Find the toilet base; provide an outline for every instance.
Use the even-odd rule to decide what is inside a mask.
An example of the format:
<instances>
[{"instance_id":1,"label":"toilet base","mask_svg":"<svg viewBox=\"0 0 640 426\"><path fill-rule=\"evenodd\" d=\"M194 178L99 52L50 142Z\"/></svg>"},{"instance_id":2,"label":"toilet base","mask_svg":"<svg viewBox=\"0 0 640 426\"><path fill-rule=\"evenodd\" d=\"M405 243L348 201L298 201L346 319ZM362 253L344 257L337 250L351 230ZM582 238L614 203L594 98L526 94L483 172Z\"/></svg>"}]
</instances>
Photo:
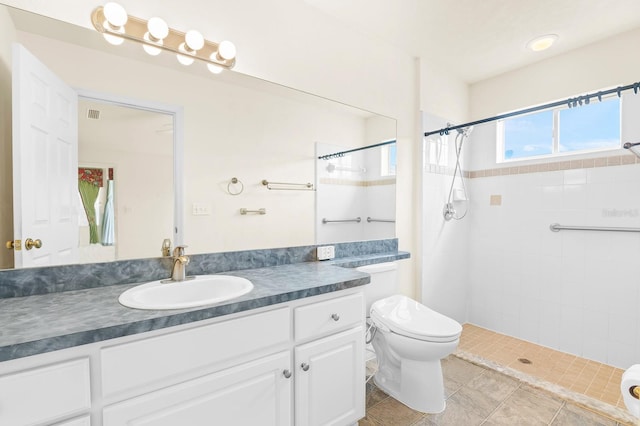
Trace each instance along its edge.
<instances>
[{"instance_id":1,"label":"toilet base","mask_svg":"<svg viewBox=\"0 0 640 426\"><path fill-rule=\"evenodd\" d=\"M434 414L440 413L445 410L446 405L442 370L440 360L430 362L406 360L403 360L400 368L401 380L386 380L383 373L376 373L373 378L374 382L376 386L395 399L412 409L418 411L425 413Z\"/></svg>"}]
</instances>

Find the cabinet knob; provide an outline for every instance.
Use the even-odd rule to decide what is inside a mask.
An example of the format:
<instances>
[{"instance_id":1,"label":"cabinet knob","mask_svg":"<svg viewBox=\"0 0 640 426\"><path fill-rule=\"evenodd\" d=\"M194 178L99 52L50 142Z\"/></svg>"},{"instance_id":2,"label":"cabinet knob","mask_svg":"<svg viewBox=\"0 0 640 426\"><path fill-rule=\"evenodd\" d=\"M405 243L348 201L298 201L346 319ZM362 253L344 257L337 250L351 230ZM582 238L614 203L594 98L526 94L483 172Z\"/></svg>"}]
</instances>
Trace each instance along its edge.
<instances>
[{"instance_id":1,"label":"cabinet knob","mask_svg":"<svg viewBox=\"0 0 640 426\"><path fill-rule=\"evenodd\" d=\"M292 374L290 370L286 369L284 370L283 371L283 376L288 379L292 376Z\"/></svg>"},{"instance_id":2,"label":"cabinet knob","mask_svg":"<svg viewBox=\"0 0 640 426\"><path fill-rule=\"evenodd\" d=\"M338 314L335 313L331 315L331 317L335 322L339 321L340 317Z\"/></svg>"},{"instance_id":3,"label":"cabinet knob","mask_svg":"<svg viewBox=\"0 0 640 426\"><path fill-rule=\"evenodd\" d=\"M307 363L303 363L302 362L301 367L303 371L308 371L310 367Z\"/></svg>"}]
</instances>

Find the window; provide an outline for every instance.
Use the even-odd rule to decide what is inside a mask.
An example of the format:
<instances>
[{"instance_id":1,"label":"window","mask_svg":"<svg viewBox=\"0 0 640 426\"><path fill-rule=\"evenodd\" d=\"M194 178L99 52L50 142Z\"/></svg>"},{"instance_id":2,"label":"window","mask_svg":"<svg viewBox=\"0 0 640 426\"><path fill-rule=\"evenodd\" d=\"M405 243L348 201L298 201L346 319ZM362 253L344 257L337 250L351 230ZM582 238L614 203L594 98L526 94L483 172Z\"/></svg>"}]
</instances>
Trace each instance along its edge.
<instances>
[{"instance_id":1,"label":"window","mask_svg":"<svg viewBox=\"0 0 640 426\"><path fill-rule=\"evenodd\" d=\"M498 122L498 140L501 146L498 152L498 161L505 161L569 153L585 152L620 148L620 98L614 95L601 101L593 100L588 104L572 108L560 107L505 119Z\"/></svg>"},{"instance_id":2,"label":"window","mask_svg":"<svg viewBox=\"0 0 640 426\"><path fill-rule=\"evenodd\" d=\"M395 176L396 174L397 155L396 148L396 143L392 143L387 145L383 145L381 148L381 176Z\"/></svg>"}]
</instances>

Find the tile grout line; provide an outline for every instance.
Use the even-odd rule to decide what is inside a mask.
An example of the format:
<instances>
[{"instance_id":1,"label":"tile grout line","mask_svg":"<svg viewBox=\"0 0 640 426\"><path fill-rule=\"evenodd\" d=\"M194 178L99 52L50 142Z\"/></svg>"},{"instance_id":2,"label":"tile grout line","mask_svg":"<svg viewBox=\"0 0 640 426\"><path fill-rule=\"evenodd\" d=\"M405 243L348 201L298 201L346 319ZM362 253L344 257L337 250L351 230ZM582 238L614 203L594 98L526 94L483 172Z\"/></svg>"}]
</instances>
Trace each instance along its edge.
<instances>
[{"instance_id":1,"label":"tile grout line","mask_svg":"<svg viewBox=\"0 0 640 426\"><path fill-rule=\"evenodd\" d=\"M514 395L516 391L522 387L524 383L523 382L519 382L518 386L501 401L500 402L497 407L492 410L482 422L480 425L484 425L489 419L492 415L500 409L510 397Z\"/></svg>"},{"instance_id":2,"label":"tile grout line","mask_svg":"<svg viewBox=\"0 0 640 426\"><path fill-rule=\"evenodd\" d=\"M566 407L567 403L565 400L563 400L561 405L552 418L548 424L549 426L553 424L553 423L556 419L562 410L562 409Z\"/></svg>"}]
</instances>

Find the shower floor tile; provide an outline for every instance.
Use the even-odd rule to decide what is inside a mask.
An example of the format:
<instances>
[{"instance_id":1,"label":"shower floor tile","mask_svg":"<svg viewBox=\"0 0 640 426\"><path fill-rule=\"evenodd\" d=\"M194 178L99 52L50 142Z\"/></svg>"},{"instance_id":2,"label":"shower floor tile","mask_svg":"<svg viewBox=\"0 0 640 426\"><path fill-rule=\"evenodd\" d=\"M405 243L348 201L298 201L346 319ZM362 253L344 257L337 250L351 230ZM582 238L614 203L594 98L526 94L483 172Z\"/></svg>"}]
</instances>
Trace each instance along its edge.
<instances>
[{"instance_id":1,"label":"shower floor tile","mask_svg":"<svg viewBox=\"0 0 640 426\"><path fill-rule=\"evenodd\" d=\"M624 371L618 368L558 351L498 333L470 324L464 324L462 336L456 355L469 361L492 368L536 386L550 390L567 399L617 418L625 419L627 414L620 390L620 382Z\"/></svg>"},{"instance_id":2,"label":"shower floor tile","mask_svg":"<svg viewBox=\"0 0 640 426\"><path fill-rule=\"evenodd\" d=\"M428 426L519 425L588 426L607 426L634 425L630 422L618 421L567 400L551 392L539 389L513 377L494 370L462 359L456 355L451 355L442 361L447 406L444 412L437 414L425 414L412 410L387 395L370 382L367 385L367 406L366 417L359 422L359 426Z\"/></svg>"}]
</instances>

